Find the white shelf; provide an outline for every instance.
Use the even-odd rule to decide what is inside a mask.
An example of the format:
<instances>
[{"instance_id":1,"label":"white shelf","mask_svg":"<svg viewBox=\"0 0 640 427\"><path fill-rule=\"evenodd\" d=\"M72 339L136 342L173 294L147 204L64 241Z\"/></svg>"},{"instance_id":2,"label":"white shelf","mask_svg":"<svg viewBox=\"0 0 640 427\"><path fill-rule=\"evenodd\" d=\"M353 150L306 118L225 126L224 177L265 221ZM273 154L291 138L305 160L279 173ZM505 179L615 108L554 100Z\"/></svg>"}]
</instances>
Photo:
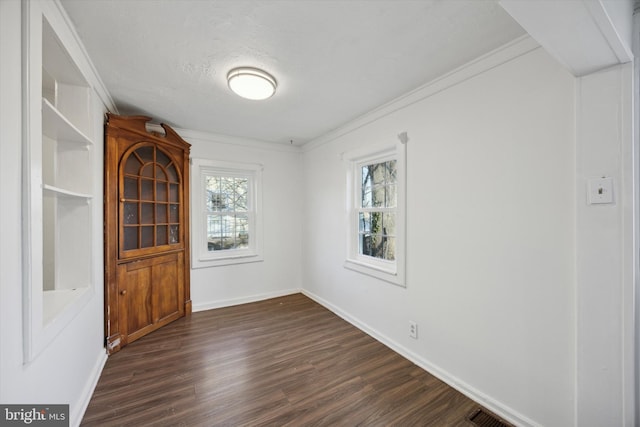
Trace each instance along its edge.
<instances>
[{"instance_id":1,"label":"white shelf","mask_svg":"<svg viewBox=\"0 0 640 427\"><path fill-rule=\"evenodd\" d=\"M71 191L61 188L46 184L43 184L42 187L43 189L53 195L60 197L64 197L81 199L90 200L93 198L93 195Z\"/></svg>"},{"instance_id":2,"label":"white shelf","mask_svg":"<svg viewBox=\"0 0 640 427\"><path fill-rule=\"evenodd\" d=\"M92 140L88 137L73 124L46 98L42 98L42 128L43 134L53 139L60 141L65 141L74 142L88 146L93 144Z\"/></svg>"},{"instance_id":3,"label":"white shelf","mask_svg":"<svg viewBox=\"0 0 640 427\"><path fill-rule=\"evenodd\" d=\"M43 325L47 325L67 306L84 294L87 288L80 288L76 289L67 289L43 291Z\"/></svg>"}]
</instances>

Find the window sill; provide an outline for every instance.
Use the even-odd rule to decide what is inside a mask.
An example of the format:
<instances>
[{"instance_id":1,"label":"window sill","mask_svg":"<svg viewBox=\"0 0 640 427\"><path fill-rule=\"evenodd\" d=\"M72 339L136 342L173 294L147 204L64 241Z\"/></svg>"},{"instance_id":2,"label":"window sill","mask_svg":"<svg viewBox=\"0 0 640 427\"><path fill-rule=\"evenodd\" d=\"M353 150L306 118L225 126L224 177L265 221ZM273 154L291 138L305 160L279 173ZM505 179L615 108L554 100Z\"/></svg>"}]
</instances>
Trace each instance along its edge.
<instances>
[{"instance_id":1,"label":"window sill","mask_svg":"<svg viewBox=\"0 0 640 427\"><path fill-rule=\"evenodd\" d=\"M208 258L204 257L193 260L192 265L192 269L223 266L230 265L249 263L258 262L262 262L264 259L262 255L254 254L241 254L243 255L228 256L224 257Z\"/></svg>"},{"instance_id":2,"label":"window sill","mask_svg":"<svg viewBox=\"0 0 640 427\"><path fill-rule=\"evenodd\" d=\"M404 277L395 270L386 269L382 267L373 265L358 260L348 259L345 262L344 267L351 270L376 278L398 286L405 287Z\"/></svg>"}]
</instances>

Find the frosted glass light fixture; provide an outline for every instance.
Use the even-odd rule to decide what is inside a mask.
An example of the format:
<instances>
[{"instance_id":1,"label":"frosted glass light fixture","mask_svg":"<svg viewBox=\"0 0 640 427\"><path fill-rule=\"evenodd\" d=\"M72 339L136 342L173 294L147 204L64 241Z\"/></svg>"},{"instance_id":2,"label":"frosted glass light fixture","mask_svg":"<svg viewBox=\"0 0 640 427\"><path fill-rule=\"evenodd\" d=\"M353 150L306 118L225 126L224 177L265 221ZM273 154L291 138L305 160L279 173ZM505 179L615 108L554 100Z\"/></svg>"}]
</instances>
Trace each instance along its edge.
<instances>
[{"instance_id":1,"label":"frosted glass light fixture","mask_svg":"<svg viewBox=\"0 0 640 427\"><path fill-rule=\"evenodd\" d=\"M252 100L263 100L271 97L275 92L277 85L275 78L266 72L257 68L245 67L231 69L227 75L228 86L236 94L244 98Z\"/></svg>"}]
</instances>

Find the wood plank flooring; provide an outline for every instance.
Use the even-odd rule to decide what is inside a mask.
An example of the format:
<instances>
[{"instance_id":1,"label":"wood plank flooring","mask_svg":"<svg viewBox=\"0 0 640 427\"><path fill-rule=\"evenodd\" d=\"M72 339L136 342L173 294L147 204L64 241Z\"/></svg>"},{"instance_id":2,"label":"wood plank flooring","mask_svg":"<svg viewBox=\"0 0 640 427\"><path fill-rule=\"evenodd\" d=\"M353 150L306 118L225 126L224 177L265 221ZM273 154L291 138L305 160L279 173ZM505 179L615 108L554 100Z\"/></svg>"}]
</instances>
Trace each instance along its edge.
<instances>
[{"instance_id":1,"label":"wood plank flooring","mask_svg":"<svg viewBox=\"0 0 640 427\"><path fill-rule=\"evenodd\" d=\"M474 426L464 418L478 405L377 341L300 293L250 304L200 312L172 323L129 345L119 352L109 357L82 422L83 426L334 426Z\"/></svg>"}]
</instances>

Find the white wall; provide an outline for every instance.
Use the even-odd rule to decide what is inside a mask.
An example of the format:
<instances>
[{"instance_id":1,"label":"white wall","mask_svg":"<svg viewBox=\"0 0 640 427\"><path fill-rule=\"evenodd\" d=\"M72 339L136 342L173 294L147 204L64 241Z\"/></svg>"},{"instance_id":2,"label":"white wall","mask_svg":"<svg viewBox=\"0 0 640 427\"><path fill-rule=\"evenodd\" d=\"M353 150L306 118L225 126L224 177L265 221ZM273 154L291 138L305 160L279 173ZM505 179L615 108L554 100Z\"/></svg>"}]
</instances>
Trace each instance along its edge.
<instances>
[{"instance_id":1,"label":"white wall","mask_svg":"<svg viewBox=\"0 0 640 427\"><path fill-rule=\"evenodd\" d=\"M578 79L577 116L577 178L576 182L577 258L577 346L577 426L632 425L634 394L633 304L634 268L638 256L634 252L634 194L632 114L632 64L624 64ZM586 191L588 178L612 177L614 181L614 204L588 205Z\"/></svg>"},{"instance_id":2,"label":"white wall","mask_svg":"<svg viewBox=\"0 0 640 427\"><path fill-rule=\"evenodd\" d=\"M569 426L573 424L575 373L575 153L574 117L575 79L540 48L499 65L493 64L484 72L379 118L322 144L316 144L304 154L305 188L305 228L303 285L306 292L452 384L521 425ZM383 140L392 141L403 131L408 132L408 197L407 288L401 288L345 269L345 176L339 153ZM418 322L419 340L408 339L408 320Z\"/></svg>"},{"instance_id":3,"label":"white wall","mask_svg":"<svg viewBox=\"0 0 640 427\"><path fill-rule=\"evenodd\" d=\"M253 143L231 138L184 130L178 130L182 137L191 144L191 157L196 158L235 162L263 164L263 189L264 258L261 262L193 269L191 271L191 295L194 311L236 304L299 292L301 280L301 254L302 220L299 214L301 209L300 152L296 147L283 146L261 142ZM197 179L193 173L191 179Z\"/></svg>"},{"instance_id":4,"label":"white wall","mask_svg":"<svg viewBox=\"0 0 640 427\"><path fill-rule=\"evenodd\" d=\"M0 402L6 402L11 388L5 376L12 361L5 351L11 345L17 345L18 349L22 348L21 340L16 342L15 335L21 331L21 312L19 303L22 299L21 240L21 231L18 225L21 221L21 191L19 179L21 175L21 85L21 69L20 65L21 51L20 39L21 35L20 1L2 1L0 5L0 56L3 60L0 64L0 136L0 193L2 197L2 206L0 212L0 293Z\"/></svg>"},{"instance_id":5,"label":"white wall","mask_svg":"<svg viewBox=\"0 0 640 427\"><path fill-rule=\"evenodd\" d=\"M103 342L103 285L101 279L95 283L94 296L50 345L28 364L23 363L23 352L22 293L23 289L22 260L22 188L21 183L23 155L21 114L22 102L21 73L21 1L0 1L0 94L0 161L2 205L0 212L0 264L0 402L4 404L70 404L71 425L77 425L91 396L92 391L106 357ZM102 119L98 112L95 130L97 144L92 148L102 154ZM94 190L98 196L102 190L101 154L97 162ZM102 257L102 239L93 242L93 252L99 263ZM92 92L95 111L103 111L105 107L96 93ZM94 232L101 236L101 215L96 222ZM64 19L56 14L55 20ZM99 270L96 277L102 277ZM101 206L95 207L100 212Z\"/></svg>"}]
</instances>

